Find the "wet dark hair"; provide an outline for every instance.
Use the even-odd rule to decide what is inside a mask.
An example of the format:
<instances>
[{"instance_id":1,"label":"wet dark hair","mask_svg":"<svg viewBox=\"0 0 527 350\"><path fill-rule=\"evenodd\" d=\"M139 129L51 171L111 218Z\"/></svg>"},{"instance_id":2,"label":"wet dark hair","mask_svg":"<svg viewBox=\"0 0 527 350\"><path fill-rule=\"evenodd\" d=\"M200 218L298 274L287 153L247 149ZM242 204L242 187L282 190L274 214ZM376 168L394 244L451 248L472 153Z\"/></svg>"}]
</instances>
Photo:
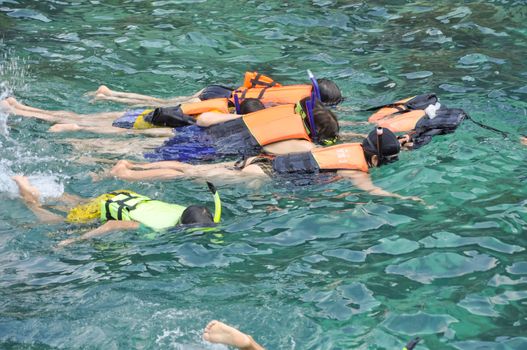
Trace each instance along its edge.
<instances>
[{"instance_id":1,"label":"wet dark hair","mask_svg":"<svg viewBox=\"0 0 527 350\"><path fill-rule=\"evenodd\" d=\"M321 100L324 105L336 105L343 101L343 97L339 88L334 82L328 79L322 78L317 80L317 82L320 90Z\"/></svg>"},{"instance_id":2,"label":"wet dark hair","mask_svg":"<svg viewBox=\"0 0 527 350\"><path fill-rule=\"evenodd\" d=\"M247 98L242 101L240 105L240 114L244 115L250 113L255 112L259 110L265 109L264 105L259 99L255 98Z\"/></svg>"},{"instance_id":3,"label":"wet dark hair","mask_svg":"<svg viewBox=\"0 0 527 350\"><path fill-rule=\"evenodd\" d=\"M383 132L380 137L381 141L381 146L380 153L379 166L393 161L398 160L398 158L393 158L390 160L384 157L389 157L398 155L400 151L400 144L395 134L390 130L386 128L383 128ZM373 155L378 155L378 151L377 146L378 143L377 128L376 128L370 132L367 137L363 140L362 145L363 149L366 159L367 163L371 166L372 164L371 160Z\"/></svg>"},{"instance_id":4,"label":"wet dark hair","mask_svg":"<svg viewBox=\"0 0 527 350\"><path fill-rule=\"evenodd\" d=\"M188 224L214 224L213 218L211 213L208 208L203 206L191 205L184 210L181 217L181 224L187 225Z\"/></svg>"},{"instance_id":5,"label":"wet dark hair","mask_svg":"<svg viewBox=\"0 0 527 350\"><path fill-rule=\"evenodd\" d=\"M315 105L313 109L314 120L316 128L316 134L320 144L325 140L333 140L337 138L339 133L339 125L338 120L336 114L323 105L320 101L316 100ZM300 101L300 105L307 115L307 110L306 103L311 97L306 97ZM309 121L306 121L306 124L310 127Z\"/></svg>"}]
</instances>

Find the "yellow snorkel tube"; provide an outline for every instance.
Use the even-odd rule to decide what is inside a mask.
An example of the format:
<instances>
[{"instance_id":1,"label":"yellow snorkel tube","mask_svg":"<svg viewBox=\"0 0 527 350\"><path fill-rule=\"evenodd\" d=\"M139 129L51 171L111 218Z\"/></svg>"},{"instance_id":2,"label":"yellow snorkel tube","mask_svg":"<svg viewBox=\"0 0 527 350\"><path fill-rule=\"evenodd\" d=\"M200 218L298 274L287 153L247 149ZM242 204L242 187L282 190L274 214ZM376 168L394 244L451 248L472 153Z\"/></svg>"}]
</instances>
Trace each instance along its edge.
<instances>
[{"instance_id":1,"label":"yellow snorkel tube","mask_svg":"<svg viewBox=\"0 0 527 350\"><path fill-rule=\"evenodd\" d=\"M208 187L212 194L213 194L215 207L213 221L217 224L220 222L221 218L221 213L222 209L221 200L218 192L216 188L212 183L207 181L207 183Z\"/></svg>"}]
</instances>

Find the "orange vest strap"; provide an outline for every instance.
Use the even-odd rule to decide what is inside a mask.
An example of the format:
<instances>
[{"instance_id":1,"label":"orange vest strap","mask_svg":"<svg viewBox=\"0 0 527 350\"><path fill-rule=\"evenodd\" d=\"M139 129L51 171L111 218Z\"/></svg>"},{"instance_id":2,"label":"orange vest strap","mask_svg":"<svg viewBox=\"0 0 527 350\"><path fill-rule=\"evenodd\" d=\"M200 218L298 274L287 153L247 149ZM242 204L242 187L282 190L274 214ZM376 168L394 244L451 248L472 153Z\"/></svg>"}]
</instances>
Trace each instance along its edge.
<instances>
[{"instance_id":1,"label":"orange vest strap","mask_svg":"<svg viewBox=\"0 0 527 350\"><path fill-rule=\"evenodd\" d=\"M280 86L282 85L276 82L270 77L262 74L255 71L256 72L245 72L244 83L240 88L247 88L247 89L259 87L267 87Z\"/></svg>"},{"instance_id":2,"label":"orange vest strap","mask_svg":"<svg viewBox=\"0 0 527 350\"><path fill-rule=\"evenodd\" d=\"M285 86L278 86L259 88L241 88L232 93L237 95L242 100L246 98L255 98L260 99L262 103L267 104L271 103L282 104L292 104L296 103L302 99L311 95L312 87L311 85L289 85Z\"/></svg>"},{"instance_id":3,"label":"orange vest strap","mask_svg":"<svg viewBox=\"0 0 527 350\"><path fill-rule=\"evenodd\" d=\"M357 170L365 172L368 172L368 166L361 143L348 143L322 148L317 148L311 151L320 169L333 170Z\"/></svg>"},{"instance_id":4,"label":"orange vest strap","mask_svg":"<svg viewBox=\"0 0 527 350\"><path fill-rule=\"evenodd\" d=\"M289 104L269 108L248 114L242 117L244 122L252 135L258 142L262 146L285 140L300 139L311 141L307 132L301 116L295 113L295 105Z\"/></svg>"},{"instance_id":5,"label":"orange vest strap","mask_svg":"<svg viewBox=\"0 0 527 350\"><path fill-rule=\"evenodd\" d=\"M426 115L425 110L412 110L401 114L397 114L392 117L388 117L381 120L377 121L377 125L390 130L395 133L400 132L408 132L415 129L416 124L420 119Z\"/></svg>"},{"instance_id":6,"label":"orange vest strap","mask_svg":"<svg viewBox=\"0 0 527 350\"><path fill-rule=\"evenodd\" d=\"M413 96L408 98L400 100L390 104L378 107L381 108L369 117L368 122L375 122L392 114L397 113L403 112L407 110L405 103L411 100L417 96Z\"/></svg>"},{"instance_id":7,"label":"orange vest strap","mask_svg":"<svg viewBox=\"0 0 527 350\"><path fill-rule=\"evenodd\" d=\"M223 113L229 113L228 104L228 99L224 98L217 98L215 99L211 99L198 102L190 103L185 103L181 104L181 107L183 114L195 116L207 112L215 111Z\"/></svg>"}]
</instances>

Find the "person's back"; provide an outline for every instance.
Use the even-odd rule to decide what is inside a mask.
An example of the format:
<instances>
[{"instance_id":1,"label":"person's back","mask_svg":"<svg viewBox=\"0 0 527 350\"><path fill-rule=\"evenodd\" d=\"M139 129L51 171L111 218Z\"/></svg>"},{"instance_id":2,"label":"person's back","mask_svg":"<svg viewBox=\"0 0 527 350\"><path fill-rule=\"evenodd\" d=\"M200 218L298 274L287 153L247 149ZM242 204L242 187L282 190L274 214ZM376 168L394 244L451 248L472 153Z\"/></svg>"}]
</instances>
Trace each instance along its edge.
<instances>
[{"instance_id":1,"label":"person's back","mask_svg":"<svg viewBox=\"0 0 527 350\"><path fill-rule=\"evenodd\" d=\"M245 156L253 156L263 152L278 154L301 152L305 150L308 144L313 145L306 104L307 98L296 105L284 105L272 107L247 114L242 117L205 128L203 134L187 138L184 134L180 133L168 141L153 154L147 154L148 158L159 160L200 161L215 160L228 157ZM339 130L337 116L318 101L312 111L318 143L325 145L335 143ZM292 143L287 141L302 141L306 144L296 142Z\"/></svg>"}]
</instances>

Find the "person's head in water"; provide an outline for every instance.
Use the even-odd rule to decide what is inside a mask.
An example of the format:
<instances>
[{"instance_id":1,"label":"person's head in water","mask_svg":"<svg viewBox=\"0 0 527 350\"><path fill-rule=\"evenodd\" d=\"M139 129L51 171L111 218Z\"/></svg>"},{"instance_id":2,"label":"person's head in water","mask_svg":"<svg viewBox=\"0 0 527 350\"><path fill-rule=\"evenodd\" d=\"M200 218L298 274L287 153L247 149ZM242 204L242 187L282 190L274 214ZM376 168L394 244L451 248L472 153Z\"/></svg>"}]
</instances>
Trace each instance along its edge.
<instances>
[{"instance_id":1,"label":"person's head in water","mask_svg":"<svg viewBox=\"0 0 527 350\"><path fill-rule=\"evenodd\" d=\"M376 128L369 133L367 137L363 140L362 145L367 162L370 167L380 166L398 160L398 155L400 151L400 144L395 134L386 128Z\"/></svg>"},{"instance_id":2,"label":"person's head in water","mask_svg":"<svg viewBox=\"0 0 527 350\"><path fill-rule=\"evenodd\" d=\"M338 104L343 101L343 97L339 88L334 82L328 79L322 78L317 80L321 97L321 101L324 105L333 106Z\"/></svg>"},{"instance_id":3,"label":"person's head in water","mask_svg":"<svg viewBox=\"0 0 527 350\"><path fill-rule=\"evenodd\" d=\"M335 142L338 137L339 131L339 125L337 117L334 113L323 105L320 101L316 100L315 105L313 109L313 115L316 128L316 135L318 139L318 143L325 145L331 144ZM307 116L308 114L306 104L306 102L311 98L309 97L300 100L300 105L306 118L305 122L308 127L310 127L309 121Z\"/></svg>"},{"instance_id":4,"label":"person's head in water","mask_svg":"<svg viewBox=\"0 0 527 350\"><path fill-rule=\"evenodd\" d=\"M250 113L255 112L259 110L265 109L264 105L259 99L255 98L247 98L242 101L240 105L240 114L244 115Z\"/></svg>"},{"instance_id":5,"label":"person's head in water","mask_svg":"<svg viewBox=\"0 0 527 350\"><path fill-rule=\"evenodd\" d=\"M213 216L207 207L201 206L193 205L186 208L183 212L181 218L181 224L185 225L192 224L200 224L209 226L213 226L214 224Z\"/></svg>"}]
</instances>

